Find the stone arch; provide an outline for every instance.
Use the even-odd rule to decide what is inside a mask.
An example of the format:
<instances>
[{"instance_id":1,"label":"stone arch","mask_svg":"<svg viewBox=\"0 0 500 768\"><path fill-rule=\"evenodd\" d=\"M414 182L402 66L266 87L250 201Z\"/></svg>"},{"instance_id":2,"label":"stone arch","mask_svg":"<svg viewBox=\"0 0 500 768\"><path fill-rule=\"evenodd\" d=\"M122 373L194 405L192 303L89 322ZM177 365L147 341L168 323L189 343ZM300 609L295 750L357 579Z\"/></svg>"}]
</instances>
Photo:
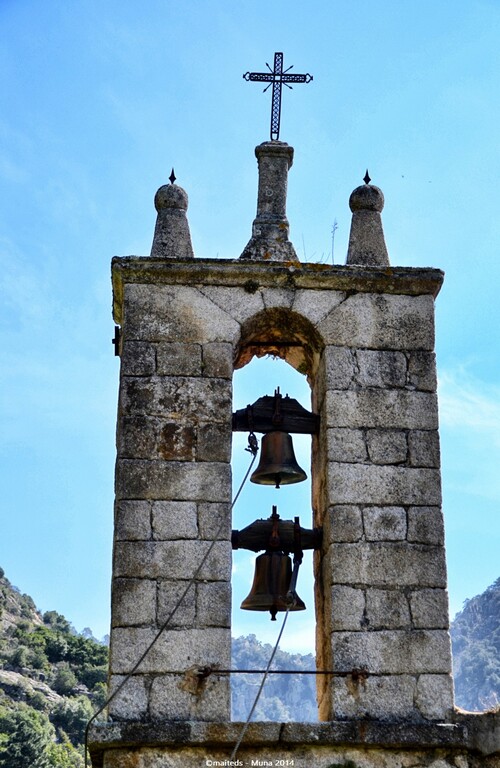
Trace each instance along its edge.
<instances>
[{"instance_id":1,"label":"stone arch","mask_svg":"<svg viewBox=\"0 0 500 768\"><path fill-rule=\"evenodd\" d=\"M249 363L254 356L259 357L270 355L283 359L299 372L306 375L311 386L316 376L324 343L321 336L311 322L301 314L284 307L272 307L259 312L242 323L240 339L236 347L234 368L238 369Z\"/></svg>"}]
</instances>

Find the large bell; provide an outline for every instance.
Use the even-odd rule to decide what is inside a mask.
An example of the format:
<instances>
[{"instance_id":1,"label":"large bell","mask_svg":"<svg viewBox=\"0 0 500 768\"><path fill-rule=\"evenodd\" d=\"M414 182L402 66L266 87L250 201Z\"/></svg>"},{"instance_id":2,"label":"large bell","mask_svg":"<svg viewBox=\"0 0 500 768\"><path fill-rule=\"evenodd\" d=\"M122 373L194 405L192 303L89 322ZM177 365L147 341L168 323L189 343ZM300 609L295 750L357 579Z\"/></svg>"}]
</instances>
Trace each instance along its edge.
<instances>
[{"instance_id":1,"label":"large bell","mask_svg":"<svg viewBox=\"0 0 500 768\"><path fill-rule=\"evenodd\" d=\"M261 454L259 464L257 468L250 477L251 482L264 485L274 485L278 488L282 485L297 483L306 480L307 476L303 469L297 464L293 448L292 438L287 432L279 431L273 431L264 435L261 442Z\"/></svg>"},{"instance_id":2,"label":"large bell","mask_svg":"<svg viewBox=\"0 0 500 768\"><path fill-rule=\"evenodd\" d=\"M256 558L255 574L251 590L247 597L241 604L241 609L259 611L270 611L272 621L276 620L276 613L280 611L286 611L289 605L287 595L290 585L292 570L291 558L283 553L268 551ZM295 594L295 602L290 607L290 611L306 610L305 603Z\"/></svg>"}]
</instances>

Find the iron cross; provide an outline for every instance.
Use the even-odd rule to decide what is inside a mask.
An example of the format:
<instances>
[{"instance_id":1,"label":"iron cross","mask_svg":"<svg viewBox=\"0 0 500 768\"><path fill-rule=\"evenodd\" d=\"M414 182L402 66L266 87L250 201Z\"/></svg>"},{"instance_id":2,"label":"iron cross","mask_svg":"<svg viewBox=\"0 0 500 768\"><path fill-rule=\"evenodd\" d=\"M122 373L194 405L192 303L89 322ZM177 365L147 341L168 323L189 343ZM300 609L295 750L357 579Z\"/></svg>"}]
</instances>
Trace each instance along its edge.
<instances>
[{"instance_id":1,"label":"iron cross","mask_svg":"<svg viewBox=\"0 0 500 768\"><path fill-rule=\"evenodd\" d=\"M268 63L266 62L269 72L260 73L252 72L246 72L242 77L247 81L268 82L269 84L263 91L267 91L272 83L271 132L271 140L279 140L282 84L291 89L293 87L288 83L308 83L313 80L313 76L309 74L286 74L291 70L293 65L283 71L283 52L276 52L274 56L274 69L271 69Z\"/></svg>"}]
</instances>

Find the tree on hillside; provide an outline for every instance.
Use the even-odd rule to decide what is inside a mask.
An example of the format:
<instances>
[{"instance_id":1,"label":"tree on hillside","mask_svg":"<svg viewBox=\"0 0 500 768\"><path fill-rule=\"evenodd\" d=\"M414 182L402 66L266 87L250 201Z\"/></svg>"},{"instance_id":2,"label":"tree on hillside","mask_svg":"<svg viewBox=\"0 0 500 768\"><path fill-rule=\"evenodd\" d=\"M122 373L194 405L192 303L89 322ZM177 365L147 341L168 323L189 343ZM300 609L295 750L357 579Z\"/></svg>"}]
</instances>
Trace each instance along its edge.
<instances>
[{"instance_id":1,"label":"tree on hillside","mask_svg":"<svg viewBox=\"0 0 500 768\"><path fill-rule=\"evenodd\" d=\"M8 711L4 710L3 715L0 715L0 731L8 737L0 747L0 767L7 768L51 768L51 764L48 751L54 737L54 730L47 717L43 714L27 707L23 707Z\"/></svg>"}]
</instances>

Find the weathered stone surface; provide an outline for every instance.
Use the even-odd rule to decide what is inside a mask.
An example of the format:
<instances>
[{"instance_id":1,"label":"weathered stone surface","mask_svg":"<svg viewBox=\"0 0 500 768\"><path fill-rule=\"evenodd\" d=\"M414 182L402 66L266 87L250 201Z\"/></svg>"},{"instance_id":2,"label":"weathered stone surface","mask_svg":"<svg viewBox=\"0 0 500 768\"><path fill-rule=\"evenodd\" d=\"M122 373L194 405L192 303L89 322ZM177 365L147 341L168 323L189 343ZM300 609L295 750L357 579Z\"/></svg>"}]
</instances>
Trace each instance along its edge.
<instances>
[{"instance_id":1,"label":"weathered stone surface","mask_svg":"<svg viewBox=\"0 0 500 768\"><path fill-rule=\"evenodd\" d=\"M364 463L367 459L367 449L363 431L344 428L334 428L326 431L328 457L329 461L356 463Z\"/></svg>"},{"instance_id":2,"label":"weathered stone surface","mask_svg":"<svg viewBox=\"0 0 500 768\"><path fill-rule=\"evenodd\" d=\"M202 349L201 344L173 342L162 342L157 345L157 371L160 376L200 376L202 371Z\"/></svg>"},{"instance_id":3,"label":"weathered stone surface","mask_svg":"<svg viewBox=\"0 0 500 768\"><path fill-rule=\"evenodd\" d=\"M149 378L123 377L121 383L120 408L128 416L143 415L160 417L169 421L180 421L184 424L203 422L225 423L231 417L232 395L230 382L224 379L184 377L153 377Z\"/></svg>"},{"instance_id":4,"label":"weathered stone surface","mask_svg":"<svg viewBox=\"0 0 500 768\"><path fill-rule=\"evenodd\" d=\"M144 676L140 675L134 675L128 679L121 690L108 706L109 716L116 720L136 720L140 719L146 715L148 707L148 691L147 682ZM125 675L112 675L110 679L110 693L113 693L124 680Z\"/></svg>"},{"instance_id":5,"label":"weathered stone surface","mask_svg":"<svg viewBox=\"0 0 500 768\"><path fill-rule=\"evenodd\" d=\"M116 490L118 498L127 499L172 499L223 502L229 500L230 490L230 465L223 463L199 462L170 462L121 459L117 465L117 479Z\"/></svg>"},{"instance_id":6,"label":"weathered stone surface","mask_svg":"<svg viewBox=\"0 0 500 768\"><path fill-rule=\"evenodd\" d=\"M201 538L211 540L215 539L219 540L223 539L230 540L231 536L231 510L229 504L211 503L205 503L203 502L198 504L198 525Z\"/></svg>"},{"instance_id":7,"label":"weathered stone surface","mask_svg":"<svg viewBox=\"0 0 500 768\"><path fill-rule=\"evenodd\" d=\"M330 508L328 511L324 534L325 541L332 542L355 542L360 540L363 535L363 526L361 510L357 506L337 505Z\"/></svg>"},{"instance_id":8,"label":"weathered stone surface","mask_svg":"<svg viewBox=\"0 0 500 768\"><path fill-rule=\"evenodd\" d=\"M358 371L356 379L359 384L364 387L376 387L381 388L404 387L406 383L407 369L407 361L405 356L402 352L392 351L357 350L356 355L356 359L358 367Z\"/></svg>"},{"instance_id":9,"label":"weathered stone surface","mask_svg":"<svg viewBox=\"0 0 500 768\"><path fill-rule=\"evenodd\" d=\"M153 626L156 621L156 582L144 579L115 578L113 582L112 601L112 626L137 626L142 625Z\"/></svg>"},{"instance_id":10,"label":"weathered stone surface","mask_svg":"<svg viewBox=\"0 0 500 768\"><path fill-rule=\"evenodd\" d=\"M398 675L396 676L385 676L369 677L365 680L356 681L349 677L337 680L333 692L333 705L335 716L339 718L375 718L380 720L409 719L415 719L414 699L416 686L415 679L409 675Z\"/></svg>"},{"instance_id":11,"label":"weathered stone surface","mask_svg":"<svg viewBox=\"0 0 500 768\"><path fill-rule=\"evenodd\" d=\"M316 324L329 313L345 300L346 295L343 291L325 290L315 290L313 293L309 290L300 289L295 291L294 301L292 307L293 311L298 313L309 319L314 324Z\"/></svg>"},{"instance_id":12,"label":"weathered stone surface","mask_svg":"<svg viewBox=\"0 0 500 768\"><path fill-rule=\"evenodd\" d=\"M448 717L453 705L453 680L451 675L441 675L423 674L419 676L417 683L416 705L424 717L431 720L442 720Z\"/></svg>"},{"instance_id":13,"label":"weathered stone surface","mask_svg":"<svg viewBox=\"0 0 500 768\"><path fill-rule=\"evenodd\" d=\"M331 628L336 631L345 630L360 631L364 626L365 596L362 590L346 586L334 586L331 590Z\"/></svg>"},{"instance_id":14,"label":"weathered stone surface","mask_svg":"<svg viewBox=\"0 0 500 768\"><path fill-rule=\"evenodd\" d=\"M225 424L204 423L199 425L196 457L198 461L202 461L231 462L231 451L232 437L231 424L229 421Z\"/></svg>"},{"instance_id":15,"label":"weathered stone surface","mask_svg":"<svg viewBox=\"0 0 500 768\"><path fill-rule=\"evenodd\" d=\"M194 664L202 666L217 664L226 670L230 665L230 630L218 628L188 629L184 628L177 630L165 630L151 649L141 664L139 671L159 674L178 671L183 672ZM125 674L131 670L157 634L156 630L144 628L115 628L113 635L113 642L111 650L111 668L115 674Z\"/></svg>"},{"instance_id":16,"label":"weathered stone surface","mask_svg":"<svg viewBox=\"0 0 500 768\"><path fill-rule=\"evenodd\" d=\"M391 466L374 466L370 465L329 463L328 484L329 498L337 504L411 505L441 504L440 476L439 471L434 469Z\"/></svg>"},{"instance_id":17,"label":"weathered stone surface","mask_svg":"<svg viewBox=\"0 0 500 768\"><path fill-rule=\"evenodd\" d=\"M408 451L406 434L403 430L385 429L371 429L366 431L366 439L369 458L375 464L387 465L406 462Z\"/></svg>"},{"instance_id":18,"label":"weathered stone surface","mask_svg":"<svg viewBox=\"0 0 500 768\"><path fill-rule=\"evenodd\" d=\"M158 582L158 595L157 626L162 627L169 618L168 628L185 627L192 627L196 625L196 593L197 585L191 583L187 580L181 578L182 574L179 574L176 580L162 580Z\"/></svg>"},{"instance_id":19,"label":"weathered stone surface","mask_svg":"<svg viewBox=\"0 0 500 768\"><path fill-rule=\"evenodd\" d=\"M115 527L115 540L150 540L152 535L151 522L151 503L148 501L132 501L122 500L116 504Z\"/></svg>"},{"instance_id":20,"label":"weathered stone surface","mask_svg":"<svg viewBox=\"0 0 500 768\"><path fill-rule=\"evenodd\" d=\"M146 341L142 342L138 341L124 341L121 354L121 375L138 376L149 376L154 374L156 363L156 349L154 345Z\"/></svg>"},{"instance_id":21,"label":"weathered stone surface","mask_svg":"<svg viewBox=\"0 0 500 768\"><path fill-rule=\"evenodd\" d=\"M332 390L342 390L349 389L353 382L355 376L356 368L355 370L356 361L353 350L347 347L327 346L323 352L323 356L325 368L325 388Z\"/></svg>"},{"instance_id":22,"label":"weathered stone surface","mask_svg":"<svg viewBox=\"0 0 500 768\"><path fill-rule=\"evenodd\" d=\"M400 507L366 507L363 511L363 518L365 535L367 540L372 541L391 541L404 540L406 537L406 512L404 508Z\"/></svg>"},{"instance_id":23,"label":"weathered stone surface","mask_svg":"<svg viewBox=\"0 0 500 768\"><path fill-rule=\"evenodd\" d=\"M409 384L417 389L435 392L437 388L435 354L431 352L414 351L409 354L408 371L408 378Z\"/></svg>"},{"instance_id":24,"label":"weathered stone surface","mask_svg":"<svg viewBox=\"0 0 500 768\"><path fill-rule=\"evenodd\" d=\"M341 304L318 323L318 329L327 344L373 349L412 350L434 350L434 304L431 296L408 296L381 294L358 293L350 296Z\"/></svg>"},{"instance_id":25,"label":"weathered stone surface","mask_svg":"<svg viewBox=\"0 0 500 768\"><path fill-rule=\"evenodd\" d=\"M429 630L411 631L397 630L385 631L367 632L332 632L332 645L335 670L348 672L353 669L366 669L369 673L398 675L411 674L451 673L451 658L449 634L440 630Z\"/></svg>"},{"instance_id":26,"label":"weathered stone surface","mask_svg":"<svg viewBox=\"0 0 500 768\"><path fill-rule=\"evenodd\" d=\"M250 281L246 287L204 286L200 290L207 299L216 304L223 312L228 314L231 318L239 324L261 311L265 309L262 293L258 290L259 286L255 285L254 281ZM230 341L233 339L229 337L225 340Z\"/></svg>"},{"instance_id":27,"label":"weathered stone surface","mask_svg":"<svg viewBox=\"0 0 500 768\"><path fill-rule=\"evenodd\" d=\"M212 721L220 722L229 719L230 713L229 679L212 675L203 683L197 696L181 689L183 678L178 676L168 675L162 675L154 678L151 689L150 700L150 709L151 717L156 720L164 719Z\"/></svg>"},{"instance_id":28,"label":"weathered stone surface","mask_svg":"<svg viewBox=\"0 0 500 768\"><path fill-rule=\"evenodd\" d=\"M325 585L334 584L357 585L371 587L401 587L410 586L418 588L446 588L446 570L441 548L418 545L412 545L402 542L387 543L383 542L335 543L330 546L323 559Z\"/></svg>"},{"instance_id":29,"label":"weathered stone surface","mask_svg":"<svg viewBox=\"0 0 500 768\"><path fill-rule=\"evenodd\" d=\"M202 349L202 358L203 376L225 379L232 379L233 371L233 360L234 350L232 344L219 342L212 342L204 345Z\"/></svg>"},{"instance_id":30,"label":"weathered stone surface","mask_svg":"<svg viewBox=\"0 0 500 768\"><path fill-rule=\"evenodd\" d=\"M194 258L188 221L186 214L188 203L188 196L183 188L172 183L159 187L154 199L157 216L153 241L151 251L151 257L158 259L186 259L190 260Z\"/></svg>"},{"instance_id":31,"label":"weathered stone surface","mask_svg":"<svg viewBox=\"0 0 500 768\"><path fill-rule=\"evenodd\" d=\"M401 629L410 627L410 612L407 598L403 592L397 587L391 590L383 589L366 589L366 618L368 619L367 626L371 629Z\"/></svg>"},{"instance_id":32,"label":"weathered stone surface","mask_svg":"<svg viewBox=\"0 0 500 768\"><path fill-rule=\"evenodd\" d=\"M262 295L265 308L282 307L291 308L294 301L294 289L278 288L262 288Z\"/></svg>"},{"instance_id":33,"label":"weathered stone surface","mask_svg":"<svg viewBox=\"0 0 500 768\"><path fill-rule=\"evenodd\" d=\"M210 582L197 584L197 622L199 626L219 627L230 628L231 624L231 584L227 582Z\"/></svg>"},{"instance_id":34,"label":"weathered stone surface","mask_svg":"<svg viewBox=\"0 0 500 768\"><path fill-rule=\"evenodd\" d=\"M437 629L442 628L447 630L449 626L448 607L448 596L446 590L442 589L423 589L411 593L410 598L410 603L413 626L416 628Z\"/></svg>"},{"instance_id":35,"label":"weathered stone surface","mask_svg":"<svg viewBox=\"0 0 500 768\"><path fill-rule=\"evenodd\" d=\"M153 539L158 540L193 539L198 537L197 512L196 503L191 501L179 502L181 501L156 501L152 503L152 521Z\"/></svg>"},{"instance_id":36,"label":"weathered stone surface","mask_svg":"<svg viewBox=\"0 0 500 768\"><path fill-rule=\"evenodd\" d=\"M122 420L117 442L118 453L121 458L134 459L161 459L179 461L194 461L197 451L197 431L195 426L177 421L169 421L156 417L149 418L142 415L136 415Z\"/></svg>"},{"instance_id":37,"label":"weathered stone surface","mask_svg":"<svg viewBox=\"0 0 500 768\"><path fill-rule=\"evenodd\" d=\"M440 507L436 506L411 506L408 511L408 541L426 544L431 544L442 545L444 542L444 525L442 512Z\"/></svg>"},{"instance_id":38,"label":"weathered stone surface","mask_svg":"<svg viewBox=\"0 0 500 768\"><path fill-rule=\"evenodd\" d=\"M230 579L231 567L231 542L221 541L215 542L212 548L210 542L195 540L179 540L175 541L135 542L124 541L115 543L114 571L115 575L136 578L191 579L210 548L210 552L197 578L214 581Z\"/></svg>"},{"instance_id":39,"label":"weathered stone surface","mask_svg":"<svg viewBox=\"0 0 500 768\"><path fill-rule=\"evenodd\" d=\"M224 341L233 343L239 335L239 324L215 302L210 300L201 290L187 286L155 285L128 283L124 287L124 324L127 340L169 341L173 342L204 343L212 341Z\"/></svg>"},{"instance_id":40,"label":"weathered stone surface","mask_svg":"<svg viewBox=\"0 0 500 768\"><path fill-rule=\"evenodd\" d=\"M437 431L428 431L414 430L409 432L408 436L409 454L410 465L424 467L440 467L440 456L439 435Z\"/></svg>"},{"instance_id":41,"label":"weathered stone surface","mask_svg":"<svg viewBox=\"0 0 500 768\"><path fill-rule=\"evenodd\" d=\"M365 390L353 391L327 391L325 400L326 406L323 410L323 417L328 427L341 427L360 428L364 427L381 428L422 429L437 429L437 403L435 395L430 393L404 390L382 390L373 388Z\"/></svg>"}]
</instances>

